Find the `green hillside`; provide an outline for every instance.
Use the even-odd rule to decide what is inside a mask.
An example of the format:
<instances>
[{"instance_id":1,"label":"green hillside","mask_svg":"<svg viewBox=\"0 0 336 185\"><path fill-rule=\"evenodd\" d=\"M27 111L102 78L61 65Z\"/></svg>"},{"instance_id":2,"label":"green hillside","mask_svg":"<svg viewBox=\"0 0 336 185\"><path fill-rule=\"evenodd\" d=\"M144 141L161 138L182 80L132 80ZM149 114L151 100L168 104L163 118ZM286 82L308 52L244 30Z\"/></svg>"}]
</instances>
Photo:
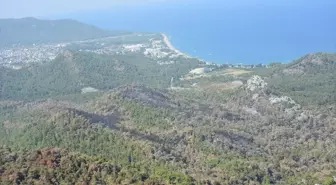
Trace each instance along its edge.
<instances>
[{"instance_id":1,"label":"green hillside","mask_svg":"<svg viewBox=\"0 0 336 185\"><path fill-rule=\"evenodd\" d=\"M335 119L336 113L329 110L318 109L313 112L304 108L296 110L284 102L280 104L269 104L269 98L275 95L261 93L263 89L255 91L260 96L255 100L250 93L243 88L219 92L190 90L170 91L132 85L118 88L112 92L92 94L92 96L78 95L74 98L69 96L37 101L1 101L0 134L3 138L0 142L4 147L1 151L2 182L9 184L19 180L22 184L31 183L60 183L69 184L77 182L86 183L99 182L103 184L236 184L297 184L303 180L317 183L328 182L335 173L336 156L333 152L336 148L334 135L336 130L332 120Z\"/></svg>"},{"instance_id":2,"label":"green hillside","mask_svg":"<svg viewBox=\"0 0 336 185\"><path fill-rule=\"evenodd\" d=\"M199 65L199 61L195 59L185 59L181 58L178 63L163 66L159 65L154 61L142 55L135 54L110 56L108 55L100 55L92 53L78 52L65 52L59 55L55 60L44 64L33 64L18 70L3 68L1 70L2 77L0 81L1 86L0 99L32 99L57 96L69 94L80 93L82 88L91 87L100 90L109 90L125 84L145 84L154 87L168 88L172 77L177 79Z\"/></svg>"},{"instance_id":3,"label":"green hillside","mask_svg":"<svg viewBox=\"0 0 336 185\"><path fill-rule=\"evenodd\" d=\"M279 66L274 68L272 73L269 76L267 81L268 81L272 88L278 91L282 94L290 96L295 99L301 103L306 105L317 106L324 106L327 104L336 104L336 54L328 53L317 53L307 55L286 65Z\"/></svg>"},{"instance_id":4,"label":"green hillside","mask_svg":"<svg viewBox=\"0 0 336 185\"><path fill-rule=\"evenodd\" d=\"M0 47L12 46L14 44L19 44L24 45L31 44L48 43L63 42L74 41L104 37L118 35L128 33L123 31L111 31L103 30L93 26L89 25L73 20L41 20L33 18L24 18L20 19L0 19Z\"/></svg>"}]
</instances>

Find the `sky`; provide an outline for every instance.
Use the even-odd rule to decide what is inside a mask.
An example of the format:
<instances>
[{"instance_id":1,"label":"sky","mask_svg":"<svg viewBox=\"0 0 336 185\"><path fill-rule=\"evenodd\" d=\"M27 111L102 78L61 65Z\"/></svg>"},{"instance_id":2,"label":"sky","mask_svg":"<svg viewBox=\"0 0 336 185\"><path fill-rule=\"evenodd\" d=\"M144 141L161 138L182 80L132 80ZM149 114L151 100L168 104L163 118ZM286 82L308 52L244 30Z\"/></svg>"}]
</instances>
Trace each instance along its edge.
<instances>
[{"instance_id":1,"label":"sky","mask_svg":"<svg viewBox=\"0 0 336 185\"><path fill-rule=\"evenodd\" d=\"M174 4L186 7L191 4L195 5L196 4L207 6L209 3L214 4L218 3L222 6L230 7L241 6L241 7L248 6L266 6L270 5L277 6L299 6L303 3L306 4L326 6L332 6L336 7L336 0L214 0L145 0L0 0L0 18L9 18L32 17L46 17L62 15L73 13L78 13L94 11L119 9L122 6L139 6L157 4L164 6L167 4Z\"/></svg>"},{"instance_id":2,"label":"sky","mask_svg":"<svg viewBox=\"0 0 336 185\"><path fill-rule=\"evenodd\" d=\"M133 5L146 4L161 3L166 1L164 0L0 0L0 18L11 18L34 17L44 17L53 16L72 13L78 13L88 11L97 11L101 10L112 9L117 6L124 5Z\"/></svg>"}]
</instances>

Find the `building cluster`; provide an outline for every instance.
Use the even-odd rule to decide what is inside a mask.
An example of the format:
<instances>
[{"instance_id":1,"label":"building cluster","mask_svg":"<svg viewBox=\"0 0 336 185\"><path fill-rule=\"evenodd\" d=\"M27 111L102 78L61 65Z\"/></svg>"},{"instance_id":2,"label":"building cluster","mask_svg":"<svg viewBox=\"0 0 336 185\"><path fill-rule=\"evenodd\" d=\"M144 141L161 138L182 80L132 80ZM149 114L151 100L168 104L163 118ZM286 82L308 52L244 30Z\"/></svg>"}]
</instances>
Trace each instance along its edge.
<instances>
[{"instance_id":1,"label":"building cluster","mask_svg":"<svg viewBox=\"0 0 336 185\"><path fill-rule=\"evenodd\" d=\"M177 50L170 44L169 40L164 40L152 38L149 38L149 40L144 40L139 43L127 43L119 42L119 43L114 40L117 38L106 38L104 39L97 39L56 44L44 44L29 46L18 46L10 48L0 49L0 65L5 66L13 67L14 66L21 66L21 64L36 62L45 62L50 61L56 58L58 54L70 49L73 50L96 53L96 54L119 55L124 55L130 53L137 53L142 54L154 60L161 60L156 62L160 65L167 65L175 63L175 59L185 55L182 54Z\"/></svg>"},{"instance_id":2,"label":"building cluster","mask_svg":"<svg viewBox=\"0 0 336 185\"><path fill-rule=\"evenodd\" d=\"M163 65L168 65L176 63L176 58L183 57L187 58L189 56L182 54L172 46L170 42L167 40L156 39L152 38L146 41L139 43L128 44L118 43L110 43L108 38L105 39L80 41L68 43L52 44L45 44L29 46L19 46L11 48L1 49L0 47L0 65L5 66L19 66L22 64L36 62L46 62L55 59L58 54L72 48L79 51L92 52L97 54L118 55L124 55L128 53L140 53L154 60L159 60L156 64ZM214 68L242 68L246 69L257 68L265 68L269 66L262 64L253 65L235 64L218 64L204 61L200 59L200 67ZM205 73L208 72L206 69Z\"/></svg>"},{"instance_id":3,"label":"building cluster","mask_svg":"<svg viewBox=\"0 0 336 185\"><path fill-rule=\"evenodd\" d=\"M261 68L268 68L268 65L262 64L247 64L249 65L245 64L219 64L218 67L225 68L239 68L246 69Z\"/></svg>"},{"instance_id":4,"label":"building cluster","mask_svg":"<svg viewBox=\"0 0 336 185\"><path fill-rule=\"evenodd\" d=\"M108 45L110 46L101 47L103 48L93 49L88 49L82 50L84 49L79 49L80 52L84 51L86 52L90 52L98 54L112 55L113 54L122 54L122 52L120 52L120 47L116 45Z\"/></svg>"},{"instance_id":5,"label":"building cluster","mask_svg":"<svg viewBox=\"0 0 336 185\"><path fill-rule=\"evenodd\" d=\"M27 47L22 46L13 48L1 49L0 50L0 64L4 65L7 64L18 64L36 62L40 62L49 61L55 59L58 54L64 50L65 44L57 44L53 45L39 45Z\"/></svg>"},{"instance_id":6,"label":"building cluster","mask_svg":"<svg viewBox=\"0 0 336 185\"><path fill-rule=\"evenodd\" d=\"M232 63L219 64L212 62L207 62L201 59L199 59L201 63L200 66L203 67L207 67L212 66L214 68L238 68L245 69L262 68L268 68L269 66L270 65L263 64L259 63L261 64L231 64Z\"/></svg>"}]
</instances>

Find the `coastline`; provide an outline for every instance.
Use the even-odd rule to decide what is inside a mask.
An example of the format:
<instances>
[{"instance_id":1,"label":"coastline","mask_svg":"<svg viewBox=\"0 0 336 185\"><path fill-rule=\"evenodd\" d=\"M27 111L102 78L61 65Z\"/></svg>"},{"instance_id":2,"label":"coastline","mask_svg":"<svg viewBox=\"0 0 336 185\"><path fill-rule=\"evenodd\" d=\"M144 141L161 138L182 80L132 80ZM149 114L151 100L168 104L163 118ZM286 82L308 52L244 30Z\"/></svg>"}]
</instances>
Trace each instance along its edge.
<instances>
[{"instance_id":1,"label":"coastline","mask_svg":"<svg viewBox=\"0 0 336 185\"><path fill-rule=\"evenodd\" d=\"M166 44L169 49L173 51L179 55L183 56L187 58L192 58L192 57L182 52L174 47L166 34L162 33L161 34L163 38L164 43Z\"/></svg>"}]
</instances>

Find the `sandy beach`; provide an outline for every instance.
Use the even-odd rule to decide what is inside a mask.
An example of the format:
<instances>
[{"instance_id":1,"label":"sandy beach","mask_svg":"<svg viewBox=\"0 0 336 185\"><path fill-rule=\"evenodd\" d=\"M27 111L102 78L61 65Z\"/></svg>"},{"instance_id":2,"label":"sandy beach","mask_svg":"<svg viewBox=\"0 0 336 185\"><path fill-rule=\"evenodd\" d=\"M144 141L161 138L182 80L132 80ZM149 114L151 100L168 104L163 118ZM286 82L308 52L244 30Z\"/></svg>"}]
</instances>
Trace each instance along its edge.
<instances>
[{"instance_id":1,"label":"sandy beach","mask_svg":"<svg viewBox=\"0 0 336 185\"><path fill-rule=\"evenodd\" d=\"M190 58L190 56L180 51L174 47L168 38L166 34L162 33L161 35L162 35L164 41L168 48L172 50L177 53L177 54L185 57Z\"/></svg>"}]
</instances>

